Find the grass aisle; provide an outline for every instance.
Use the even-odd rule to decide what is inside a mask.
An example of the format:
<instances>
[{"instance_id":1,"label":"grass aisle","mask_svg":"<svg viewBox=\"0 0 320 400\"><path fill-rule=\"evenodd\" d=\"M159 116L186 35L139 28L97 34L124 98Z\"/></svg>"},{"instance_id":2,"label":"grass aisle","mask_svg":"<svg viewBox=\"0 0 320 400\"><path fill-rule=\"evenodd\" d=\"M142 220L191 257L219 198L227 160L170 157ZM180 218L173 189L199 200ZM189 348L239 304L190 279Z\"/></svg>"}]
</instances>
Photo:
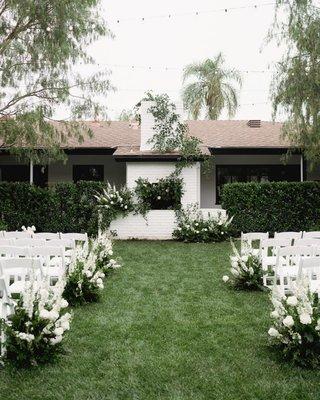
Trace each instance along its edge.
<instances>
[{"instance_id":1,"label":"grass aisle","mask_svg":"<svg viewBox=\"0 0 320 400\"><path fill-rule=\"evenodd\" d=\"M221 279L228 266L229 244L198 244L135 242L121 242L116 244L116 252L122 256L125 265L109 279L101 303L76 309L72 327L67 343L70 353L57 364L30 371L16 372L10 375L7 371L0 371L0 398L8 400L35 400L174 399L258 400L262 399L281 400L315 399L319 397L320 387L320 372L303 371L277 362L266 347L269 305L266 294L235 292L224 285Z\"/></svg>"}]
</instances>

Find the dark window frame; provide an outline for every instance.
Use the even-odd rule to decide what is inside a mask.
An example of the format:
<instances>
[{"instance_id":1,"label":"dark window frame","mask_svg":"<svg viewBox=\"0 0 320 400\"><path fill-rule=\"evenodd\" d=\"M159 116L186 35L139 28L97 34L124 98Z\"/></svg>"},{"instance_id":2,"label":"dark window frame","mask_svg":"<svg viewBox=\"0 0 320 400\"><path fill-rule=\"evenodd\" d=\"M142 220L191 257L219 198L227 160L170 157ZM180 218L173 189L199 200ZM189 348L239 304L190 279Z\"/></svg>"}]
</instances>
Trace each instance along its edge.
<instances>
[{"instance_id":1,"label":"dark window frame","mask_svg":"<svg viewBox=\"0 0 320 400\"><path fill-rule=\"evenodd\" d=\"M224 183L220 183L219 174L219 168L238 168L243 170L241 171L252 169L268 169L273 170L269 176L268 182L274 182L285 181L292 182L301 180L301 168L300 164L239 164L220 164L215 166L215 204L220 204L220 196L219 189ZM287 179L283 179L281 170L289 177L290 173L289 169L291 169L292 177L294 179ZM276 170L278 170L279 179L275 180L269 177L271 176L275 174ZM257 182L252 180L240 180L235 182ZM249 174L247 171L247 177ZM242 174L245 175L245 173Z\"/></svg>"},{"instance_id":2,"label":"dark window frame","mask_svg":"<svg viewBox=\"0 0 320 400\"><path fill-rule=\"evenodd\" d=\"M81 180L88 181L98 181L103 182L104 180L104 164L74 164L73 167L73 174L72 178L75 183ZM78 171L75 171L80 168L83 168L83 170L90 168L95 168L100 171L99 173L99 177L95 180L94 177L83 178L78 176L82 173Z\"/></svg>"}]
</instances>

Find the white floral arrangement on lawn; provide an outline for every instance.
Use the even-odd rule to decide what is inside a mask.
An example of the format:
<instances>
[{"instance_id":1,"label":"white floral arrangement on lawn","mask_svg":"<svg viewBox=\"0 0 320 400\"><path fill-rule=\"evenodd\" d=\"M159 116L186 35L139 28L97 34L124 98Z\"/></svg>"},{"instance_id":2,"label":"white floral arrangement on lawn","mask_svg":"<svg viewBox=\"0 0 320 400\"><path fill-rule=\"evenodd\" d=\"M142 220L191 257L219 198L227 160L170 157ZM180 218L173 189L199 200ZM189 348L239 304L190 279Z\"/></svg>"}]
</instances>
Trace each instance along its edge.
<instances>
[{"instance_id":1,"label":"white floral arrangement on lawn","mask_svg":"<svg viewBox=\"0 0 320 400\"><path fill-rule=\"evenodd\" d=\"M318 294L311 292L309 278L300 276L296 281L292 283L291 294L287 296L281 294L277 287L274 288L271 295L271 299L274 309L271 313L273 323L268 332L271 344L280 351L284 358L304 367L317 368L320 366L320 308Z\"/></svg>"},{"instance_id":2,"label":"white floral arrangement on lawn","mask_svg":"<svg viewBox=\"0 0 320 400\"><path fill-rule=\"evenodd\" d=\"M120 268L121 266L120 260L118 260L111 258L113 255L113 244L111 238L106 232L102 232L96 239L91 242L91 249L92 253L96 256L96 263L98 268L106 274L109 270Z\"/></svg>"},{"instance_id":3,"label":"white floral arrangement on lawn","mask_svg":"<svg viewBox=\"0 0 320 400\"><path fill-rule=\"evenodd\" d=\"M263 275L262 264L260 258L249 249L247 249L246 253L242 255L239 253L233 241L231 239L231 245L234 253L230 257L231 267L230 269L231 277L224 275L222 279L225 283L229 283L233 286L238 289L247 290L263 290Z\"/></svg>"},{"instance_id":4,"label":"white floral arrangement on lawn","mask_svg":"<svg viewBox=\"0 0 320 400\"><path fill-rule=\"evenodd\" d=\"M219 213L216 217L209 214L206 218L200 209L198 204L190 204L186 208L176 211L177 228L173 231L173 236L175 239L187 242L219 242L227 239L231 233L230 227L233 217L230 218L226 215Z\"/></svg>"},{"instance_id":5,"label":"white floral arrangement on lawn","mask_svg":"<svg viewBox=\"0 0 320 400\"><path fill-rule=\"evenodd\" d=\"M96 256L93 251L87 249L86 247L77 247L67 271L67 280L63 296L66 298L70 305L74 306L98 301L100 297L100 293L104 286L103 280L105 276L104 272L96 265Z\"/></svg>"},{"instance_id":6,"label":"white floral arrangement on lawn","mask_svg":"<svg viewBox=\"0 0 320 400\"><path fill-rule=\"evenodd\" d=\"M70 329L71 314L65 311L69 304L62 296L64 289L65 282L60 279L53 288L46 280L40 283L31 277L30 281L26 282L26 287L23 294L19 299L14 307L13 312L6 321L2 321L2 327L4 335L4 339L2 353L2 360L7 363L10 363L18 367L28 367L46 363L55 360L59 354L64 352L62 344L65 332Z\"/></svg>"}]
</instances>

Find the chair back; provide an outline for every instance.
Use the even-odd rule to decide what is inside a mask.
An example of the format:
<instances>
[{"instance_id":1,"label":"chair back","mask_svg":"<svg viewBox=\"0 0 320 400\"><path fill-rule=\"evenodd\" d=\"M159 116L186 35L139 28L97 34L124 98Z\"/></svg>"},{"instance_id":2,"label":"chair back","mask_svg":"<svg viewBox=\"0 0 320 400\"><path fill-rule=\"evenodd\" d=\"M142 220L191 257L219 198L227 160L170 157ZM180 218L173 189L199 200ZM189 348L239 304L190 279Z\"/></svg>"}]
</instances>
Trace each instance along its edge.
<instances>
[{"instance_id":1,"label":"chair back","mask_svg":"<svg viewBox=\"0 0 320 400\"><path fill-rule=\"evenodd\" d=\"M1 238L0 239L0 246L11 246L15 244L15 239Z\"/></svg>"},{"instance_id":2,"label":"chair back","mask_svg":"<svg viewBox=\"0 0 320 400\"><path fill-rule=\"evenodd\" d=\"M79 242L84 243L82 244L88 243L88 237L87 233L60 233L60 238L63 239L71 239L75 241L75 243Z\"/></svg>"},{"instance_id":3,"label":"chair back","mask_svg":"<svg viewBox=\"0 0 320 400\"><path fill-rule=\"evenodd\" d=\"M315 238L303 238L299 239L296 239L294 242L294 246L320 246L320 237L319 239Z\"/></svg>"},{"instance_id":4,"label":"chair back","mask_svg":"<svg viewBox=\"0 0 320 400\"><path fill-rule=\"evenodd\" d=\"M303 257L309 257L313 256L313 248L309 246L289 246L287 247L280 247L277 249L277 253L276 270L283 266L286 267L293 265L299 265L300 258Z\"/></svg>"},{"instance_id":5,"label":"chair back","mask_svg":"<svg viewBox=\"0 0 320 400\"><path fill-rule=\"evenodd\" d=\"M302 238L302 231L298 232L275 232L274 234L274 238L277 239L283 239L287 238L291 239L291 244L292 244L294 240Z\"/></svg>"},{"instance_id":6,"label":"chair back","mask_svg":"<svg viewBox=\"0 0 320 400\"><path fill-rule=\"evenodd\" d=\"M311 257L309 258L302 258L300 259L299 270L299 275L307 276L309 278L310 282L310 290L319 292L320 286L320 257Z\"/></svg>"},{"instance_id":7,"label":"chair back","mask_svg":"<svg viewBox=\"0 0 320 400\"><path fill-rule=\"evenodd\" d=\"M45 232L40 232L38 233L34 233L33 237L36 239L41 239L48 240L59 239L60 237L59 233Z\"/></svg>"},{"instance_id":8,"label":"chair back","mask_svg":"<svg viewBox=\"0 0 320 400\"><path fill-rule=\"evenodd\" d=\"M64 269L65 267L64 247L45 246L42 246L38 247L34 247L30 248L30 255L33 257L38 257L43 259L47 267L51 266L50 261L54 258L56 258L61 260L61 265Z\"/></svg>"},{"instance_id":9,"label":"chair back","mask_svg":"<svg viewBox=\"0 0 320 400\"><path fill-rule=\"evenodd\" d=\"M313 238L311 239L316 239L316 238L320 239L320 231L312 231L308 232L304 231L303 234L303 238L308 239Z\"/></svg>"},{"instance_id":10,"label":"chair back","mask_svg":"<svg viewBox=\"0 0 320 400\"><path fill-rule=\"evenodd\" d=\"M4 238L4 231L0 231L0 238Z\"/></svg>"},{"instance_id":11,"label":"chair back","mask_svg":"<svg viewBox=\"0 0 320 400\"><path fill-rule=\"evenodd\" d=\"M29 250L27 247L9 246L1 246L0 244L0 257L28 257L29 255Z\"/></svg>"},{"instance_id":12,"label":"chair back","mask_svg":"<svg viewBox=\"0 0 320 400\"><path fill-rule=\"evenodd\" d=\"M265 239L261 241L260 246L262 257L267 257L271 255L275 256L278 248L291 246L292 239L290 238L268 238L270 239Z\"/></svg>"},{"instance_id":13,"label":"chair back","mask_svg":"<svg viewBox=\"0 0 320 400\"><path fill-rule=\"evenodd\" d=\"M4 259L0 259L0 273L4 276L10 290L10 284L19 281L25 281L30 278L30 272L35 273L36 277L43 277L42 263L40 259L30 258L8 258Z\"/></svg>"},{"instance_id":14,"label":"chair back","mask_svg":"<svg viewBox=\"0 0 320 400\"><path fill-rule=\"evenodd\" d=\"M255 232L245 233L241 232L241 252L242 254L249 250L254 249L254 248L259 249L260 247L260 243L261 241L269 238L269 233ZM254 245L256 242L257 246L255 247Z\"/></svg>"},{"instance_id":15,"label":"chair back","mask_svg":"<svg viewBox=\"0 0 320 400\"><path fill-rule=\"evenodd\" d=\"M70 238L66 239L54 239L47 242L46 245L52 247L62 247L65 249L75 249L75 240Z\"/></svg>"},{"instance_id":16,"label":"chair back","mask_svg":"<svg viewBox=\"0 0 320 400\"><path fill-rule=\"evenodd\" d=\"M40 246L44 246L49 242L45 241L47 240L41 239L25 238L23 239L17 239L15 240L15 244L16 246L31 247Z\"/></svg>"},{"instance_id":17,"label":"chair back","mask_svg":"<svg viewBox=\"0 0 320 400\"><path fill-rule=\"evenodd\" d=\"M4 238L13 239L31 238L32 237L32 233L25 231L8 231L10 232L4 231Z\"/></svg>"}]
</instances>

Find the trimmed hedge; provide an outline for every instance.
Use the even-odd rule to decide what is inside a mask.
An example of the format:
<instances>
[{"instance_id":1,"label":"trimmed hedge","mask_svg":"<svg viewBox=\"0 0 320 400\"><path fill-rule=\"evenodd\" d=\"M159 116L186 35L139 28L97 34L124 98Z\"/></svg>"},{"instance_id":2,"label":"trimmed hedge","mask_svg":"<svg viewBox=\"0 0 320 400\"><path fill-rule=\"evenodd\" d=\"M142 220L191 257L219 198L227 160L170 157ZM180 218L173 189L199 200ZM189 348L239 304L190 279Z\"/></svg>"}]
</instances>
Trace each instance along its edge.
<instances>
[{"instance_id":1,"label":"trimmed hedge","mask_svg":"<svg viewBox=\"0 0 320 400\"><path fill-rule=\"evenodd\" d=\"M81 181L75 184L73 183L61 183L49 188L42 188L26 183L0 183L0 221L5 225L8 230L20 230L22 225L29 226L35 225L37 231L56 232L87 232L91 235L97 234L98 228L98 219L97 204L94 194L101 193L106 184L101 182L89 182Z\"/></svg>"},{"instance_id":2,"label":"trimmed hedge","mask_svg":"<svg viewBox=\"0 0 320 400\"><path fill-rule=\"evenodd\" d=\"M222 192L222 207L226 209L229 216L234 216L233 225L237 232L252 232L257 231L262 232L314 230L320 230L320 182L274 182L272 183L234 183L224 185Z\"/></svg>"}]
</instances>

